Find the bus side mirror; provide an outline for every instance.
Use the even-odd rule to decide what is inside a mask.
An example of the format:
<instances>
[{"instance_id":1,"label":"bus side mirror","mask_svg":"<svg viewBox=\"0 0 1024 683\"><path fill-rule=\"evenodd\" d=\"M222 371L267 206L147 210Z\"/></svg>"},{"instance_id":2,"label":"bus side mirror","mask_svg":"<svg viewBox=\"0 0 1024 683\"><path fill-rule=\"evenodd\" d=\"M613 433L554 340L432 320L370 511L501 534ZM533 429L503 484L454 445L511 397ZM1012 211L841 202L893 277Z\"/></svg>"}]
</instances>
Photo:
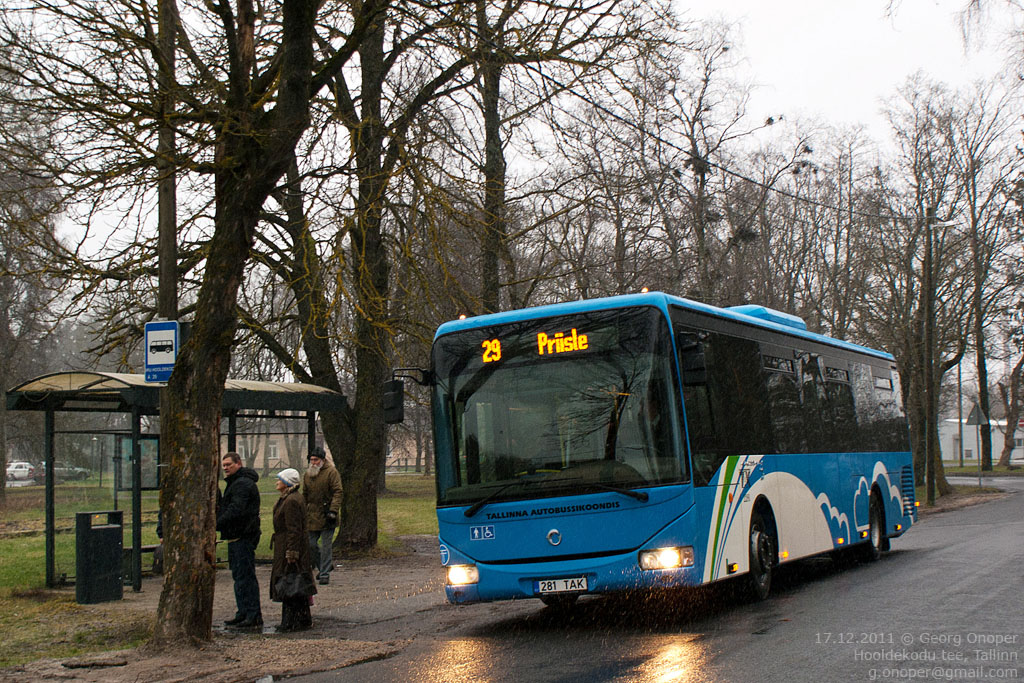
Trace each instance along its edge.
<instances>
[{"instance_id":1,"label":"bus side mirror","mask_svg":"<svg viewBox=\"0 0 1024 683\"><path fill-rule=\"evenodd\" d=\"M384 421L388 424L396 424L404 421L404 382L398 379L394 379L384 383L383 403Z\"/></svg>"}]
</instances>

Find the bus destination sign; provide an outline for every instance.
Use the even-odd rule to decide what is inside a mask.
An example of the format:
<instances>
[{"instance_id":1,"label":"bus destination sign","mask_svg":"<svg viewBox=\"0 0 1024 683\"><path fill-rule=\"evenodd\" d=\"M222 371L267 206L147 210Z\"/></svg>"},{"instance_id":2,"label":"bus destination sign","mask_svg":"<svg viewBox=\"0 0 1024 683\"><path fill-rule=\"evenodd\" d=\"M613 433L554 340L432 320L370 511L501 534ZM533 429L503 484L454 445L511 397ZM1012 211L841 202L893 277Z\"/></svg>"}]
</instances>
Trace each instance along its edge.
<instances>
[{"instance_id":1,"label":"bus destination sign","mask_svg":"<svg viewBox=\"0 0 1024 683\"><path fill-rule=\"evenodd\" d=\"M539 332L536 336L537 356L548 356L586 350L589 348L588 334L579 334L576 328L572 328L570 333L558 332L551 335L545 332ZM502 346L500 338L485 339L481 345L483 349L482 358L483 363L493 363L502 359Z\"/></svg>"}]
</instances>

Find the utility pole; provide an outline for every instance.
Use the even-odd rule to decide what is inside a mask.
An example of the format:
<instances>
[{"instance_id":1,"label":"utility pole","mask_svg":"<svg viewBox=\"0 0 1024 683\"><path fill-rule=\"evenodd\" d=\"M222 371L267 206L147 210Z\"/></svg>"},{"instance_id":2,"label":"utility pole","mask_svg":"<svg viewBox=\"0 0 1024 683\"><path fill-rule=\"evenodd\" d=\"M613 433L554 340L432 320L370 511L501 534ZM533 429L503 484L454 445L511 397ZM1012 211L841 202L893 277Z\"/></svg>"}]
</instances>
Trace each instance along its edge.
<instances>
[{"instance_id":1,"label":"utility pole","mask_svg":"<svg viewBox=\"0 0 1024 683\"><path fill-rule=\"evenodd\" d=\"M934 301L932 262L933 258L933 234L935 218L935 207L927 207L925 218L925 249L922 291L924 308L923 333L925 347L924 351L925 435L924 439L925 459L926 501L929 506L934 505L936 484L935 464L933 460L934 434L936 427L934 421L937 410L933 410L937 405L935 394L934 361Z\"/></svg>"},{"instance_id":2,"label":"utility pole","mask_svg":"<svg viewBox=\"0 0 1024 683\"><path fill-rule=\"evenodd\" d=\"M176 143L174 125L172 118L175 106L174 86L176 23L177 12L174 0L159 0L158 14L160 58L162 62L158 67L157 76L160 119L157 150L158 196L158 315L167 320L176 320L178 313L177 282L176 161Z\"/></svg>"},{"instance_id":3,"label":"utility pole","mask_svg":"<svg viewBox=\"0 0 1024 683\"><path fill-rule=\"evenodd\" d=\"M963 431L962 400L962 368L959 362L957 366L958 408L958 439L959 461L959 465L962 469L964 465Z\"/></svg>"},{"instance_id":4,"label":"utility pole","mask_svg":"<svg viewBox=\"0 0 1024 683\"><path fill-rule=\"evenodd\" d=\"M157 146L158 204L158 296L157 307L158 317L171 321L178 319L177 269L178 265L176 197L176 141L173 115L175 108L175 83L176 37L178 13L175 0L158 0L158 38L160 61L157 71L159 124ZM161 442L167 432L164 428L166 417L170 412L170 398L167 387L159 390L159 411ZM162 483L161 466L169 463L171 454L160 447L158 457L158 481ZM160 502L160 519L164 520L164 491L161 483ZM140 536L133 542L136 557L140 557L139 552ZM134 566L141 572L141 558ZM180 347L175 349L175 354L180 354ZM132 490L138 490L136 482ZM134 530L133 521L133 534L141 533ZM179 335L179 343L184 335Z\"/></svg>"}]
</instances>

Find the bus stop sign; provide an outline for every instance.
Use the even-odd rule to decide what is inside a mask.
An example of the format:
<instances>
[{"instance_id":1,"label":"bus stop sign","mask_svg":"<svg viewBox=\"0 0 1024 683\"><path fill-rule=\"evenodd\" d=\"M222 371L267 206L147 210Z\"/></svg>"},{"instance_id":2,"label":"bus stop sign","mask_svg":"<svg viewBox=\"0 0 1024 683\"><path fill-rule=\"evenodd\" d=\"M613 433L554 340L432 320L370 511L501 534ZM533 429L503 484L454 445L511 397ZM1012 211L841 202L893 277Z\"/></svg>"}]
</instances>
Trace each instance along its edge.
<instances>
[{"instance_id":1,"label":"bus stop sign","mask_svg":"<svg viewBox=\"0 0 1024 683\"><path fill-rule=\"evenodd\" d=\"M179 323L175 321L153 321L145 324L144 342L145 346L145 382L167 382L173 370L179 346Z\"/></svg>"}]
</instances>

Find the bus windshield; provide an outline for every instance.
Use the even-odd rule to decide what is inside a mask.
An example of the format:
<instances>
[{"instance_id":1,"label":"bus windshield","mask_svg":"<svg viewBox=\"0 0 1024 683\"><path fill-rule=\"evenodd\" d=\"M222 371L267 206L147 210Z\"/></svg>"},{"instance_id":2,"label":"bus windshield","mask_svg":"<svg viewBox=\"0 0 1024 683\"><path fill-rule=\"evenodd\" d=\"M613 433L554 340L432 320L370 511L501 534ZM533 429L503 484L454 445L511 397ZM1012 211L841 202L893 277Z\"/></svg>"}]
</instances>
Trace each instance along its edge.
<instances>
[{"instance_id":1,"label":"bus windshield","mask_svg":"<svg viewBox=\"0 0 1024 683\"><path fill-rule=\"evenodd\" d=\"M452 333L438 338L433 349L438 505L462 505L494 501L581 494L610 490L636 495L635 488L688 481L687 458L682 448L680 407L667 323L656 308L598 310L574 315L525 321Z\"/></svg>"}]
</instances>

